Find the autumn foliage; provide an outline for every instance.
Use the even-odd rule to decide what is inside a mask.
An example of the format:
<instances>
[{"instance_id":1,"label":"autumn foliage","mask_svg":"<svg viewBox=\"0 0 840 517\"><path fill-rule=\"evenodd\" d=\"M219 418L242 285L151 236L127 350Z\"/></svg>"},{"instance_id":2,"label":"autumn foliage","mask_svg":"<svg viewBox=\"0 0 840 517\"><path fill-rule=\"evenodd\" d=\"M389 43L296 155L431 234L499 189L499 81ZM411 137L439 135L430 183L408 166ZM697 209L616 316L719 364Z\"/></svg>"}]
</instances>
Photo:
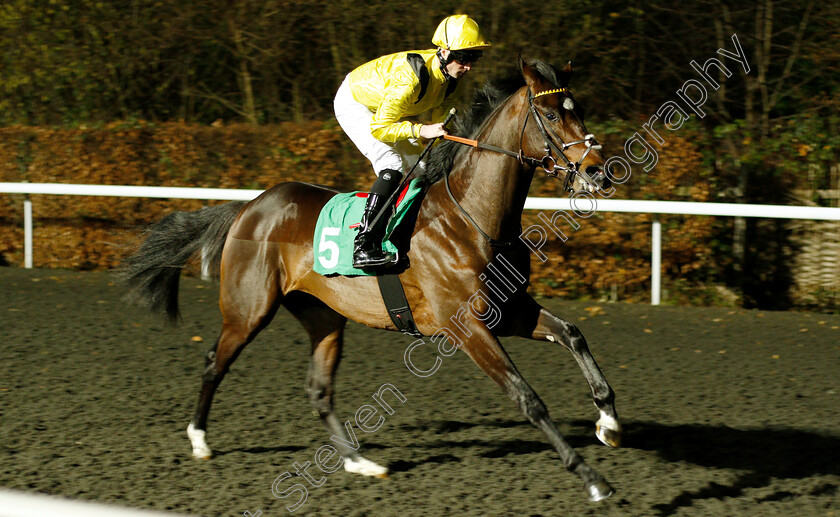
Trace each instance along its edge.
<instances>
[{"instance_id":1,"label":"autumn foliage","mask_svg":"<svg viewBox=\"0 0 840 517\"><path fill-rule=\"evenodd\" d=\"M646 214L596 212L587 219L576 218L579 230L567 225L561 229L568 237L567 242L555 237L543 250L548 259L543 263L537 259L533 259L535 291L543 294L572 296L593 295L615 299L636 300L648 299L651 273L651 225L654 216ZM656 147L660 159L655 168L646 174L640 165L626 183L616 186L615 198L706 202L710 195L709 181L703 177L700 154L686 137L672 135L662 147ZM707 273L698 274L712 266L710 241L716 230L709 218L668 215L660 217L662 232L663 275L673 279L683 279L691 284L701 284ZM547 197L562 195L554 182L539 178L530 195ZM535 223L547 226L534 211L527 211L523 220L523 229Z\"/></svg>"},{"instance_id":2,"label":"autumn foliage","mask_svg":"<svg viewBox=\"0 0 840 517\"><path fill-rule=\"evenodd\" d=\"M114 124L100 128L50 129L16 127L0 128L0 181L17 182L98 184L262 189L279 182L295 179L348 187L349 173L340 173L342 160L333 162L334 150L339 148L340 130L315 123L262 127L243 125L212 127L172 123L159 125L139 124ZM203 201L133 198L61 196L35 196L33 200L33 215L36 222L34 261L38 267L93 268L110 268L118 263L125 249L111 244L124 240L124 235L175 210L194 210L204 205ZM0 204L0 254L7 263L22 264L22 195L4 195Z\"/></svg>"}]
</instances>

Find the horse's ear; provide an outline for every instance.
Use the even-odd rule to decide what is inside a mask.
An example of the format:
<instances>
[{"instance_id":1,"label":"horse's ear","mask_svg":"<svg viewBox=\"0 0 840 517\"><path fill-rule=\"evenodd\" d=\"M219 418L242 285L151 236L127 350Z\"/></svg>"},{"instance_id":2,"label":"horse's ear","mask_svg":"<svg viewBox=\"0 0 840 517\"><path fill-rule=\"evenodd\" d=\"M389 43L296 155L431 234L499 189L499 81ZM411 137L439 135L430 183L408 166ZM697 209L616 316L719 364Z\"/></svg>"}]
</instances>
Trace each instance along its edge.
<instances>
[{"instance_id":1,"label":"horse's ear","mask_svg":"<svg viewBox=\"0 0 840 517\"><path fill-rule=\"evenodd\" d=\"M573 75L573 73L571 61L568 61L567 63L560 73L558 78L561 86L563 87L567 87Z\"/></svg>"},{"instance_id":2,"label":"horse's ear","mask_svg":"<svg viewBox=\"0 0 840 517\"><path fill-rule=\"evenodd\" d=\"M526 61L525 60L520 53L518 56L518 67L520 72L524 75L524 69L527 65Z\"/></svg>"},{"instance_id":3,"label":"horse's ear","mask_svg":"<svg viewBox=\"0 0 840 517\"><path fill-rule=\"evenodd\" d=\"M542 76L534 67L530 65L519 55L519 64L520 70L522 74L525 79L526 83L532 91L535 90L535 85L539 82L543 80Z\"/></svg>"}]
</instances>

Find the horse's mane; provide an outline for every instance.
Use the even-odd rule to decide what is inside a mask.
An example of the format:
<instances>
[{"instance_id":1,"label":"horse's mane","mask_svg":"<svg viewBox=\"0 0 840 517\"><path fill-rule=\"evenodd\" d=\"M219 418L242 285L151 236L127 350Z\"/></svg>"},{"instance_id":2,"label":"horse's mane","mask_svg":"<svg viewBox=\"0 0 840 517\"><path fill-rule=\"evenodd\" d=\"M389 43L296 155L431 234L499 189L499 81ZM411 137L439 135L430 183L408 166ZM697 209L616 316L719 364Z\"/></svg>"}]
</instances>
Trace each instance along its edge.
<instances>
[{"instance_id":1,"label":"horse's mane","mask_svg":"<svg viewBox=\"0 0 840 517\"><path fill-rule=\"evenodd\" d=\"M502 78L488 81L474 93L472 106L456 116L450 127L451 134L473 138L492 112L520 88L526 84L519 70ZM456 154L465 146L452 141L444 141L432 149L427 159L426 168L417 175L421 187L425 188L439 180L450 171ZM561 87L556 69L550 64L537 60L529 60L528 65L535 68L543 77L557 88Z\"/></svg>"}]
</instances>

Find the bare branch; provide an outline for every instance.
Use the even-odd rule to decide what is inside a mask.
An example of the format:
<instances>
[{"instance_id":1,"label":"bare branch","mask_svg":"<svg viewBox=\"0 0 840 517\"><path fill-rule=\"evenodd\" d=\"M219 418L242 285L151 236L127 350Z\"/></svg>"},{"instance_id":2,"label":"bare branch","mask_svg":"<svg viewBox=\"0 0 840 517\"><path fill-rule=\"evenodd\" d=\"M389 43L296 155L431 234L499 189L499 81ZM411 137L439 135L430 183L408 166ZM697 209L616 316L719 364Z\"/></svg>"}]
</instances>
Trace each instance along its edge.
<instances>
[{"instance_id":1,"label":"bare branch","mask_svg":"<svg viewBox=\"0 0 840 517\"><path fill-rule=\"evenodd\" d=\"M790 75L793 66L799 55L802 39L808 24L808 18L815 2L811 1L808 5L798 27L793 47L786 62L785 67L780 78L776 81L776 85L770 100L770 106L775 106L785 82Z\"/></svg>"}]
</instances>

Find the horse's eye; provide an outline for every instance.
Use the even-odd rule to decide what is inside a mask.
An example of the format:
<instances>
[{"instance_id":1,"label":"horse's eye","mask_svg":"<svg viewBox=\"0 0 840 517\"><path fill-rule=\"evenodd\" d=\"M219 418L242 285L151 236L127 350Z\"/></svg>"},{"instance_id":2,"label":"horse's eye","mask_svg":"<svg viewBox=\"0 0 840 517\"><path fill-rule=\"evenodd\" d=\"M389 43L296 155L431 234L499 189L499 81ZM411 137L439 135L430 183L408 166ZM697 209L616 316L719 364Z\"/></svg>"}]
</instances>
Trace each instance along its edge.
<instances>
[{"instance_id":1,"label":"horse's eye","mask_svg":"<svg viewBox=\"0 0 840 517\"><path fill-rule=\"evenodd\" d=\"M557 116L554 112L550 111L546 113L546 118L551 121L555 121L557 120Z\"/></svg>"}]
</instances>

